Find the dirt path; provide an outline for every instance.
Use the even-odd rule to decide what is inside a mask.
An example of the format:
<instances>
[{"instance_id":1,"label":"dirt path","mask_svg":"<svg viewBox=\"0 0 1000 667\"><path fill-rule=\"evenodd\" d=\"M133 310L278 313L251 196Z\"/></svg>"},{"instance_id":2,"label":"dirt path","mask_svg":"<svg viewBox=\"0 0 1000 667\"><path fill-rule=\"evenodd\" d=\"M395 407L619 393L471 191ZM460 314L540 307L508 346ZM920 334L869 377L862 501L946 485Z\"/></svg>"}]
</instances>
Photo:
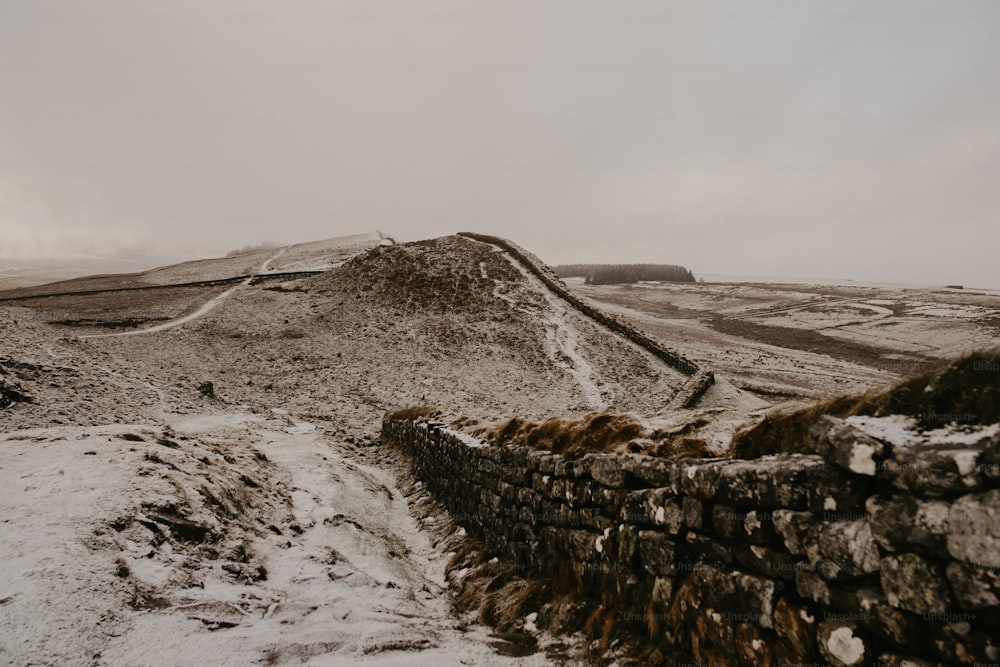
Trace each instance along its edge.
<instances>
[{"instance_id":1,"label":"dirt path","mask_svg":"<svg viewBox=\"0 0 1000 667\"><path fill-rule=\"evenodd\" d=\"M286 252L289 246L285 246L280 249L260 266L256 273L248 277L238 284L213 298L204 304L197 310L185 316L149 328L123 332L103 334L92 334L79 336L80 339L104 338L122 336L130 336L155 333L178 327L203 317L222 303L235 291L249 285L256 276L266 272L270 264Z\"/></svg>"},{"instance_id":2,"label":"dirt path","mask_svg":"<svg viewBox=\"0 0 1000 667\"><path fill-rule=\"evenodd\" d=\"M208 655L216 666L257 664L286 665L517 665L525 667L548 664L543 654L517 659L495 653L486 627L464 624L452 609L443 576L447 555L436 550L413 516L391 470L358 462L345 445L333 440L309 423L278 409L268 419L250 415L206 415L178 418L171 424L178 434L202 438L247 427L253 446L278 467L290 493L294 518L301 531L292 536L269 534L254 541L251 547L267 565L267 579L253 583L213 582L202 589L183 592L195 601L134 617L132 628L103 654L107 664L205 664ZM184 609L192 607L241 610L241 614L226 617L232 626L205 630L194 624Z\"/></svg>"}]
</instances>

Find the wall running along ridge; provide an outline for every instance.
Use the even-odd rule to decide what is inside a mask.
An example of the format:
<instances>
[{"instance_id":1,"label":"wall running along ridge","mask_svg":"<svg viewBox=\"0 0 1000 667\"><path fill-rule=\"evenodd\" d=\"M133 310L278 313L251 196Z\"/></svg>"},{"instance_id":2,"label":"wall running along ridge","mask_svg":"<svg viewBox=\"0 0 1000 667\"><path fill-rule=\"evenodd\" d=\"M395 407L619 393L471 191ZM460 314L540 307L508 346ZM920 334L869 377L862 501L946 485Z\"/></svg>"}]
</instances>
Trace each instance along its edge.
<instances>
[{"instance_id":1,"label":"wall running along ridge","mask_svg":"<svg viewBox=\"0 0 1000 667\"><path fill-rule=\"evenodd\" d=\"M611 616L615 635L636 638L659 650L663 658L707 665L902 665L1000 664L1000 434L976 446L935 444L894 447L871 438L838 419L825 416L811 432L816 455L779 455L754 460L689 459L676 462L637 455L590 454L573 461L544 451L491 446L430 421L384 420L381 438L411 454L413 471L459 523L501 555L501 565L533 579L556 580L555 573L572 572L574 590L591 596L592 608Z\"/></svg>"},{"instance_id":2,"label":"wall running along ridge","mask_svg":"<svg viewBox=\"0 0 1000 667\"><path fill-rule=\"evenodd\" d=\"M677 353L664 347L632 327L617 320L585 303L568 291L560 279L543 263L530 253L509 240L493 236L474 233L462 232L457 235L494 246L506 252L543 282L548 289L568 303L578 311L619 334L646 350L671 367L689 377L671 402L673 407L680 409L693 407L701 397L714 383L714 373L699 368L696 364Z\"/></svg>"}]
</instances>

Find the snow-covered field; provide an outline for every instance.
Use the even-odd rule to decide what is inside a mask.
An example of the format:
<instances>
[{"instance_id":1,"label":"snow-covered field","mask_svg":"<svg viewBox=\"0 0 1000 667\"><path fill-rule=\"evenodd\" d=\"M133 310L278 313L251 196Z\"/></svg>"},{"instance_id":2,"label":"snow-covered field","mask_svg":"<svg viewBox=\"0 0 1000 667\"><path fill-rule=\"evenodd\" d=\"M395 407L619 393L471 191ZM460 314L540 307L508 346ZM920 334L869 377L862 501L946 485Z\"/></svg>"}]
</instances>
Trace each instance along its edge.
<instances>
[{"instance_id":1,"label":"snow-covered field","mask_svg":"<svg viewBox=\"0 0 1000 667\"><path fill-rule=\"evenodd\" d=\"M667 283L609 286L588 286L576 278L567 282L575 292L660 338L673 341L690 358L722 373L738 386L775 401L806 397L829 396L882 384L927 367L930 363L1000 343L1000 291L854 284Z\"/></svg>"},{"instance_id":2,"label":"snow-covered field","mask_svg":"<svg viewBox=\"0 0 1000 667\"><path fill-rule=\"evenodd\" d=\"M400 454L377 444L380 419L389 410L426 403L482 425L510 417L578 416L604 406L666 429L706 421L698 436L723 446L737 425L769 403L786 398L837 393L891 380L902 367L954 352L995 331L998 295L777 286L647 285L574 289L718 373L718 381L690 413L672 413L666 408L686 377L552 297L539 282L488 245L454 237L393 247L374 234L180 265L142 274L145 281L206 280L263 270L335 269L321 275L260 283L151 291L0 303L0 382L34 399L0 409L0 664L213 665L537 665L576 662L543 636L533 656L513 658L508 643L455 610L444 579L445 564L461 538L414 483ZM875 348L870 338L891 325L897 328ZM834 339L851 339L828 349L801 348ZM114 287L114 277L90 282Z\"/></svg>"},{"instance_id":3,"label":"snow-covered field","mask_svg":"<svg viewBox=\"0 0 1000 667\"><path fill-rule=\"evenodd\" d=\"M143 292L96 305L83 296L0 305L0 379L35 399L0 409L0 663L128 665L365 664L540 665L574 661L542 639L537 653L525 658L510 657L509 643L456 612L445 588L444 567L457 542L448 525L426 511L428 501L409 484L407 465L375 441L385 411L424 402L484 421L519 414L534 418L590 412L598 401L612 409L655 417L685 378L557 301L489 246L453 238L409 247L390 248L325 275L227 288L204 288L203 301L184 312ZM75 298L96 319L105 311L122 318L135 308L159 317L124 331L50 322L72 313ZM284 268L324 260L321 252L305 259L295 247L254 257L255 267ZM740 393L720 383L714 400L728 403ZM331 242L330 263L341 263L350 252ZM367 237L346 244L358 252L381 242ZM212 381L214 398L198 390ZM128 334L87 338L96 332Z\"/></svg>"}]
</instances>

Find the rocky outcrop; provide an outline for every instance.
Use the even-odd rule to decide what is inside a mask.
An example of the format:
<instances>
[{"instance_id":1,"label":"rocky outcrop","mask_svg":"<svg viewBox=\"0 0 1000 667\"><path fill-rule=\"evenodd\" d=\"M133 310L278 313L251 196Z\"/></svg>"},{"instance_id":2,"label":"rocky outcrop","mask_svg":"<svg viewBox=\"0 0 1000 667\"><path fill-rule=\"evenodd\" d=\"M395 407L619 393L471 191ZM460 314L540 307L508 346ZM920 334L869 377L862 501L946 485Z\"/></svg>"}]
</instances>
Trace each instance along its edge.
<instances>
[{"instance_id":1,"label":"rocky outcrop","mask_svg":"<svg viewBox=\"0 0 1000 667\"><path fill-rule=\"evenodd\" d=\"M987 471L997 457L995 442L974 447L971 467L961 447L940 443L925 458L866 436L840 420L824 419L811 433L818 454L770 456L755 460L691 459L674 462L637 455L590 454L574 461L543 451L490 446L436 423L388 420L383 423L383 441L409 451L415 473L463 526L506 560L505 569L545 580L556 572L573 572L576 590L590 596L588 614L607 614L602 629L655 648L648 653L668 661L726 665L795 664L967 664L1000 662L1000 641L996 640L1000 606L1000 485Z\"/></svg>"}]
</instances>

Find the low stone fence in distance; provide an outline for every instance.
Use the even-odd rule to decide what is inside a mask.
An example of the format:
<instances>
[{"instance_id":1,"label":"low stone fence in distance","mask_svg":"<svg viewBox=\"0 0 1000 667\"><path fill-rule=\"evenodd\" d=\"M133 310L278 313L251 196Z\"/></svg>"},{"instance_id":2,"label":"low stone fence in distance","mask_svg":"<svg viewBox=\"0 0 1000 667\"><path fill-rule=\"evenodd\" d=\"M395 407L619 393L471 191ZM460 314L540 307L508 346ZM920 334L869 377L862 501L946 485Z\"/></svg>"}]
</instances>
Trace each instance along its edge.
<instances>
[{"instance_id":1,"label":"low stone fence in distance","mask_svg":"<svg viewBox=\"0 0 1000 667\"><path fill-rule=\"evenodd\" d=\"M675 462L643 456L591 454L572 461L544 451L490 446L437 423L385 420L382 441L409 452L415 473L458 523L501 555L502 565L542 580L571 569L579 591L592 591L594 607L603 606L619 636L641 637L671 659L703 665L971 665L1000 664L1000 436L976 446L936 444L894 449L833 418L824 418L813 432L816 455L774 455L755 460L691 459Z\"/></svg>"},{"instance_id":2,"label":"low stone fence in distance","mask_svg":"<svg viewBox=\"0 0 1000 667\"><path fill-rule=\"evenodd\" d=\"M621 335L653 355L674 369L690 377L672 401L674 407L678 409L692 407L714 383L714 374L710 371L700 369L694 362L669 349L630 326L589 305L568 291L560 279L543 263L535 256L511 241L498 237L475 233L462 232L457 235L481 242L493 245L505 251L544 283L546 287L581 313Z\"/></svg>"}]
</instances>

